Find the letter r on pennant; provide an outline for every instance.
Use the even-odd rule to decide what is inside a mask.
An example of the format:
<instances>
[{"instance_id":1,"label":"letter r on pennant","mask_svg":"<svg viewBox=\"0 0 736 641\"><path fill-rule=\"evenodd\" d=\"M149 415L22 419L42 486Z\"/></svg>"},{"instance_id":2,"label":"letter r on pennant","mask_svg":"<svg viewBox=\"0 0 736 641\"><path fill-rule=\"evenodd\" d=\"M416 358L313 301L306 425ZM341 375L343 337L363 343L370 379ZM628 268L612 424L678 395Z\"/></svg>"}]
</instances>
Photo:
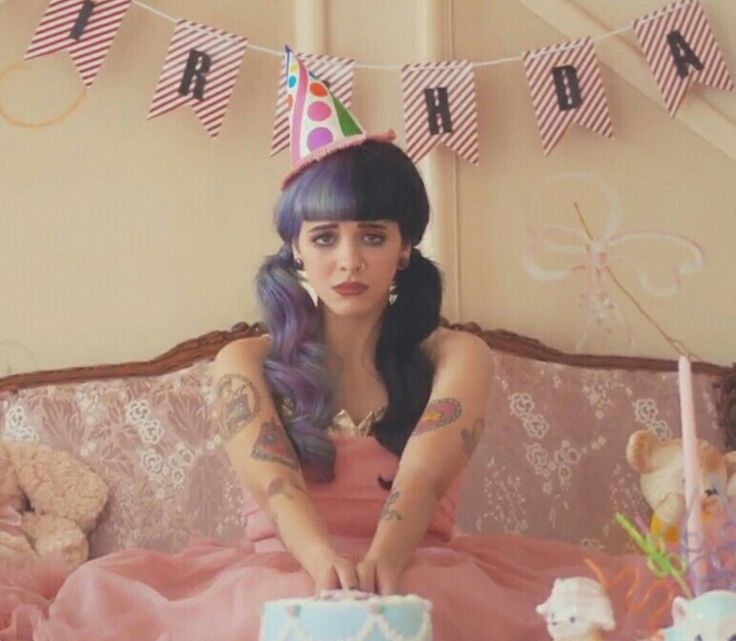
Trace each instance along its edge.
<instances>
[{"instance_id":1,"label":"letter r on pennant","mask_svg":"<svg viewBox=\"0 0 736 641\"><path fill-rule=\"evenodd\" d=\"M193 79L196 82L193 90L193 96L199 100L203 100L206 81L206 73L210 70L212 61L211 57L207 53L191 48L178 91L182 95L189 95Z\"/></svg>"}]
</instances>

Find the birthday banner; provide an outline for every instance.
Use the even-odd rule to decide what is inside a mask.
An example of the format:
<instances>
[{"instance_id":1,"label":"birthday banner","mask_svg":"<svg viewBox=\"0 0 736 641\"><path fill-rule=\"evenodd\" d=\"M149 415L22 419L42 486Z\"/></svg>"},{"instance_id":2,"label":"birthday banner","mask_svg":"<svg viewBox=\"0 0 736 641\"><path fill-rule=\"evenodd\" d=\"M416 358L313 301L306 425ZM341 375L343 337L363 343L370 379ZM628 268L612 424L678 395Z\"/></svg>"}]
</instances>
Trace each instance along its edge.
<instances>
[{"instance_id":1,"label":"birthday banner","mask_svg":"<svg viewBox=\"0 0 736 641\"><path fill-rule=\"evenodd\" d=\"M147 117L154 118L189 104L212 138L218 136L248 43L247 38L178 18ZM611 139L613 131L607 98L592 38L588 37L524 52L521 58L545 155L551 153L573 122ZM465 59L401 65L401 82L407 153L415 163L441 142L472 164L479 164L479 144L475 70L479 65ZM658 86L667 112L674 116L693 82L730 92L735 86L699 0L678 0L672 4L634 20L631 25ZM86 86L93 84L132 1L156 13L160 13L134 0L51 0L26 52L26 59L68 50ZM355 60L307 53L295 53L313 75L325 82L337 98L350 110ZM282 62L278 83L270 155L288 147L288 99L285 68Z\"/></svg>"}]
</instances>

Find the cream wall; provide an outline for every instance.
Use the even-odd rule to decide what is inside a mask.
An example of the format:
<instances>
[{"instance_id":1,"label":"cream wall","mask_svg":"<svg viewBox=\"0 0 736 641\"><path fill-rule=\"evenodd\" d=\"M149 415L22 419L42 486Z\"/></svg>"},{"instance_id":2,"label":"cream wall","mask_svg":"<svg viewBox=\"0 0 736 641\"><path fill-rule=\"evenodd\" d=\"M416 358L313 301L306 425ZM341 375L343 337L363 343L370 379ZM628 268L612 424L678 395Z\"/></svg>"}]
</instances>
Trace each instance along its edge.
<instances>
[{"instance_id":1,"label":"cream wall","mask_svg":"<svg viewBox=\"0 0 736 641\"><path fill-rule=\"evenodd\" d=\"M271 211L288 155L268 156L280 58L248 49L219 139L212 140L188 108L150 121L145 118L174 25L133 4L97 80L75 111L55 126L30 129L0 120L0 194L0 374L67 366L149 359L185 339L244 320L258 320L252 279L264 255L276 250L279 242L271 226ZM445 314L450 318L531 335L559 349L572 351L584 321L578 301L583 282L579 274L553 284L530 279L520 260L526 236L524 198L545 178L562 172L589 171L618 191L623 205L622 231L657 228L693 239L705 249L705 269L684 278L680 294L661 300L639 289L633 271L613 266L620 280L663 327L704 359L726 364L736 360L736 300L729 276L736 265L731 242L736 235L736 148L736 95L696 88L680 118L669 119L636 57L625 58L632 33L597 43L614 129L614 141L574 127L547 158L543 155L520 62L477 69L481 163L475 168L438 147L420 166L429 183L437 216L425 249L443 262L448 286ZM309 11L295 11L292 1L148 0L160 11L245 35L252 44L279 50L285 42L383 66L443 57L492 60L583 35L580 24L612 29L665 4L662 0L586 1L478 0L389 1L330 0L302 3ZM72 103L83 87L66 53L25 62L23 71L11 70L0 79L0 105L5 113L36 121L52 117ZM356 69L353 109L369 130L395 126L403 143L399 70ZM8 0L0 6L0 70L18 64L47 5L46 0ZM593 229L601 225L602 202L584 183L560 185L539 197L533 212L536 223L576 224L570 200L577 197ZM736 9L729 0L713 0L704 5L732 71L736 74ZM615 298L637 336L637 354L671 357L674 352L618 291ZM588 352L624 351L616 340L586 345Z\"/></svg>"}]
</instances>

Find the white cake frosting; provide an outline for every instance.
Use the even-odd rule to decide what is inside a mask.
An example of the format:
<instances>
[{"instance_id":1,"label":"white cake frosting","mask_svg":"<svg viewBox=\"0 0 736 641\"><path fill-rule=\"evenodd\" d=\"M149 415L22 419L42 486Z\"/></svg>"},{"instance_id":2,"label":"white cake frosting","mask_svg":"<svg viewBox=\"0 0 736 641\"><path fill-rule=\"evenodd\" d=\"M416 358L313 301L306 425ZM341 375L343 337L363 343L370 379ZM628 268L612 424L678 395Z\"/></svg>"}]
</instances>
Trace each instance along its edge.
<instances>
[{"instance_id":1,"label":"white cake frosting","mask_svg":"<svg viewBox=\"0 0 736 641\"><path fill-rule=\"evenodd\" d=\"M266 603L263 610L259 641L432 641L431 602L416 595L400 595L380 596L355 590L324 590L318 597L281 599Z\"/></svg>"}]
</instances>

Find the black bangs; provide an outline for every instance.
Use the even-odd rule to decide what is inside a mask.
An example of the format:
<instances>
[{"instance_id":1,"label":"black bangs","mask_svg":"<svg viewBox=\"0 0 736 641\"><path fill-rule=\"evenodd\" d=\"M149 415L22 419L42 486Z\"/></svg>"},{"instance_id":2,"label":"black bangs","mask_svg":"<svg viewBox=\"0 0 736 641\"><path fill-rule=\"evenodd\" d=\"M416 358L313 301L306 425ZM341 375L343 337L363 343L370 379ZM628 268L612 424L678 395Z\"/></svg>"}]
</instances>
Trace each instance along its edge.
<instances>
[{"instance_id":1,"label":"black bangs","mask_svg":"<svg viewBox=\"0 0 736 641\"><path fill-rule=\"evenodd\" d=\"M400 148L392 144L371 141L357 147L352 160L352 180L358 203L358 214L360 219L373 220L385 219L396 221L399 225L403 238L413 244L418 243L421 239L429 219L429 204L425 187L421 178L414 165Z\"/></svg>"},{"instance_id":2,"label":"black bangs","mask_svg":"<svg viewBox=\"0 0 736 641\"><path fill-rule=\"evenodd\" d=\"M292 205L294 218L304 221L328 220L332 221L353 220L392 220L398 223L404 237L412 240L421 236L428 221L429 209L425 188L414 166L400 149L392 144L373 141L368 141L360 145L337 152L304 169L284 195Z\"/></svg>"}]
</instances>

